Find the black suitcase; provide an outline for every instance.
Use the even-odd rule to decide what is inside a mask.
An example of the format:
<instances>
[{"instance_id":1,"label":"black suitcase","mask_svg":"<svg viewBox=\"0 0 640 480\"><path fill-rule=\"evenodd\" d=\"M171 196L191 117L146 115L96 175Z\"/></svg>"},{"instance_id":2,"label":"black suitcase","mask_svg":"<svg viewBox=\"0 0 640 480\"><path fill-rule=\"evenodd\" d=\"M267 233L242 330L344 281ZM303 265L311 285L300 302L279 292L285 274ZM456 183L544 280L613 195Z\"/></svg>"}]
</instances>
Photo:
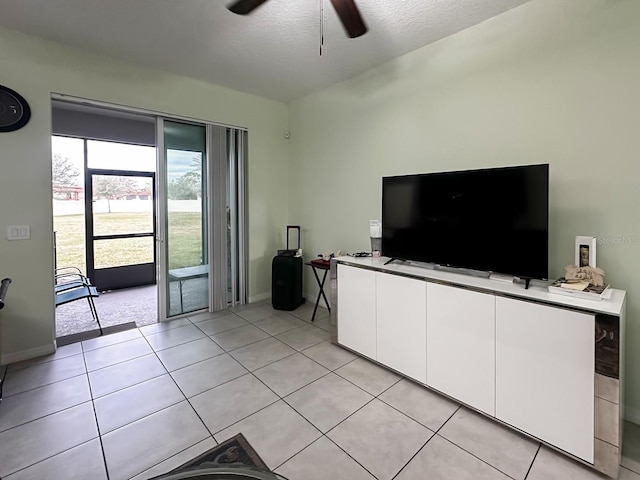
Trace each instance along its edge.
<instances>
[{"instance_id":1,"label":"black suitcase","mask_svg":"<svg viewBox=\"0 0 640 480\"><path fill-rule=\"evenodd\" d=\"M302 291L303 263L302 257L295 257L296 250L289 249L289 230L297 230L298 240L298 250L300 247L300 226L287 226L287 246L286 250L279 250L278 255L273 258L272 263L272 305L274 309L290 311L294 310L304 302Z\"/></svg>"}]
</instances>

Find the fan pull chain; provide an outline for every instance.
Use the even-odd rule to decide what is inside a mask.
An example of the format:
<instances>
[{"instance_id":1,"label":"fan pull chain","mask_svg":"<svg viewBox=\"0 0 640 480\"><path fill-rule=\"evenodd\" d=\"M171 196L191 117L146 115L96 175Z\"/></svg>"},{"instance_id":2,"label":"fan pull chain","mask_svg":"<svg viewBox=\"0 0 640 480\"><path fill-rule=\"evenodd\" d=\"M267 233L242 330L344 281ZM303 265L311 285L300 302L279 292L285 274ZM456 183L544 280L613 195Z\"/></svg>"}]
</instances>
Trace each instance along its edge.
<instances>
[{"instance_id":1,"label":"fan pull chain","mask_svg":"<svg viewBox=\"0 0 640 480\"><path fill-rule=\"evenodd\" d=\"M324 42L323 21L324 17L323 10L324 0L320 0L320 56L322 56L323 42Z\"/></svg>"}]
</instances>

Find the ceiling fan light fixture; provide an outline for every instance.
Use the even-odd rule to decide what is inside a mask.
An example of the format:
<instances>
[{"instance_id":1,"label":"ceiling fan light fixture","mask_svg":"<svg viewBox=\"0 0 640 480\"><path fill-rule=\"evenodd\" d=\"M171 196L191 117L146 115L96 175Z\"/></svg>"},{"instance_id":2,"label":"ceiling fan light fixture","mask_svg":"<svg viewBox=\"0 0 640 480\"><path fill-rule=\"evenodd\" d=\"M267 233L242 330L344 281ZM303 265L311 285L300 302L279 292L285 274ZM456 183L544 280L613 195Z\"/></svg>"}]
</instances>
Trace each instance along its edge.
<instances>
[{"instance_id":1,"label":"ceiling fan light fixture","mask_svg":"<svg viewBox=\"0 0 640 480\"><path fill-rule=\"evenodd\" d=\"M347 33L350 38L356 38L365 34L368 30L365 24L358 8L354 0L330 0L339 17Z\"/></svg>"},{"instance_id":2,"label":"ceiling fan light fixture","mask_svg":"<svg viewBox=\"0 0 640 480\"><path fill-rule=\"evenodd\" d=\"M227 7L229 11L239 15L247 15L267 1L268 0L238 0L233 3Z\"/></svg>"},{"instance_id":3,"label":"ceiling fan light fixture","mask_svg":"<svg viewBox=\"0 0 640 480\"><path fill-rule=\"evenodd\" d=\"M365 24L358 8L354 0L330 0L342 24L350 38L356 38L365 34L368 30ZM251 13L268 0L237 0L227 7L231 12L241 15L246 15Z\"/></svg>"}]
</instances>

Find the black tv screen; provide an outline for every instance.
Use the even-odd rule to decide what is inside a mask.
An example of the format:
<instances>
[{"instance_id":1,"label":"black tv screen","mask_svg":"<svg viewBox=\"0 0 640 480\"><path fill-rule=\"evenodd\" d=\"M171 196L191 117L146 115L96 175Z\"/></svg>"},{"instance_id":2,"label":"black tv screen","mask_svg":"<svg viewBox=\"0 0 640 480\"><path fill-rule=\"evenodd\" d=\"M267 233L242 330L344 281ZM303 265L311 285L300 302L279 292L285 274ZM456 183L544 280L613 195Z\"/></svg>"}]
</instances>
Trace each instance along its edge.
<instances>
[{"instance_id":1,"label":"black tv screen","mask_svg":"<svg viewBox=\"0 0 640 480\"><path fill-rule=\"evenodd\" d=\"M548 189L549 165L535 165L387 177L383 177L382 206L382 256L454 267L507 274L525 278L546 279L548 275Z\"/></svg>"}]
</instances>

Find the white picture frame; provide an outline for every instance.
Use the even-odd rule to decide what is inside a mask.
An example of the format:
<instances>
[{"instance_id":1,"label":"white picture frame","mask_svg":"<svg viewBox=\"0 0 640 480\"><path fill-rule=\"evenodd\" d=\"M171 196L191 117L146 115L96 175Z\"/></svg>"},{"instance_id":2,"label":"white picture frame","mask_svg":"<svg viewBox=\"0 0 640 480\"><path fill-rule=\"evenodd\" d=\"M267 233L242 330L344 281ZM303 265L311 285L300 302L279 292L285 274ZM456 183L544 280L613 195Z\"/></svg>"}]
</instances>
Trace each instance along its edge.
<instances>
[{"instance_id":1,"label":"white picture frame","mask_svg":"<svg viewBox=\"0 0 640 480\"><path fill-rule=\"evenodd\" d=\"M596 247L597 241L596 237L590 236L576 236L575 243L575 265L579 267L589 266L596 269Z\"/></svg>"}]
</instances>

